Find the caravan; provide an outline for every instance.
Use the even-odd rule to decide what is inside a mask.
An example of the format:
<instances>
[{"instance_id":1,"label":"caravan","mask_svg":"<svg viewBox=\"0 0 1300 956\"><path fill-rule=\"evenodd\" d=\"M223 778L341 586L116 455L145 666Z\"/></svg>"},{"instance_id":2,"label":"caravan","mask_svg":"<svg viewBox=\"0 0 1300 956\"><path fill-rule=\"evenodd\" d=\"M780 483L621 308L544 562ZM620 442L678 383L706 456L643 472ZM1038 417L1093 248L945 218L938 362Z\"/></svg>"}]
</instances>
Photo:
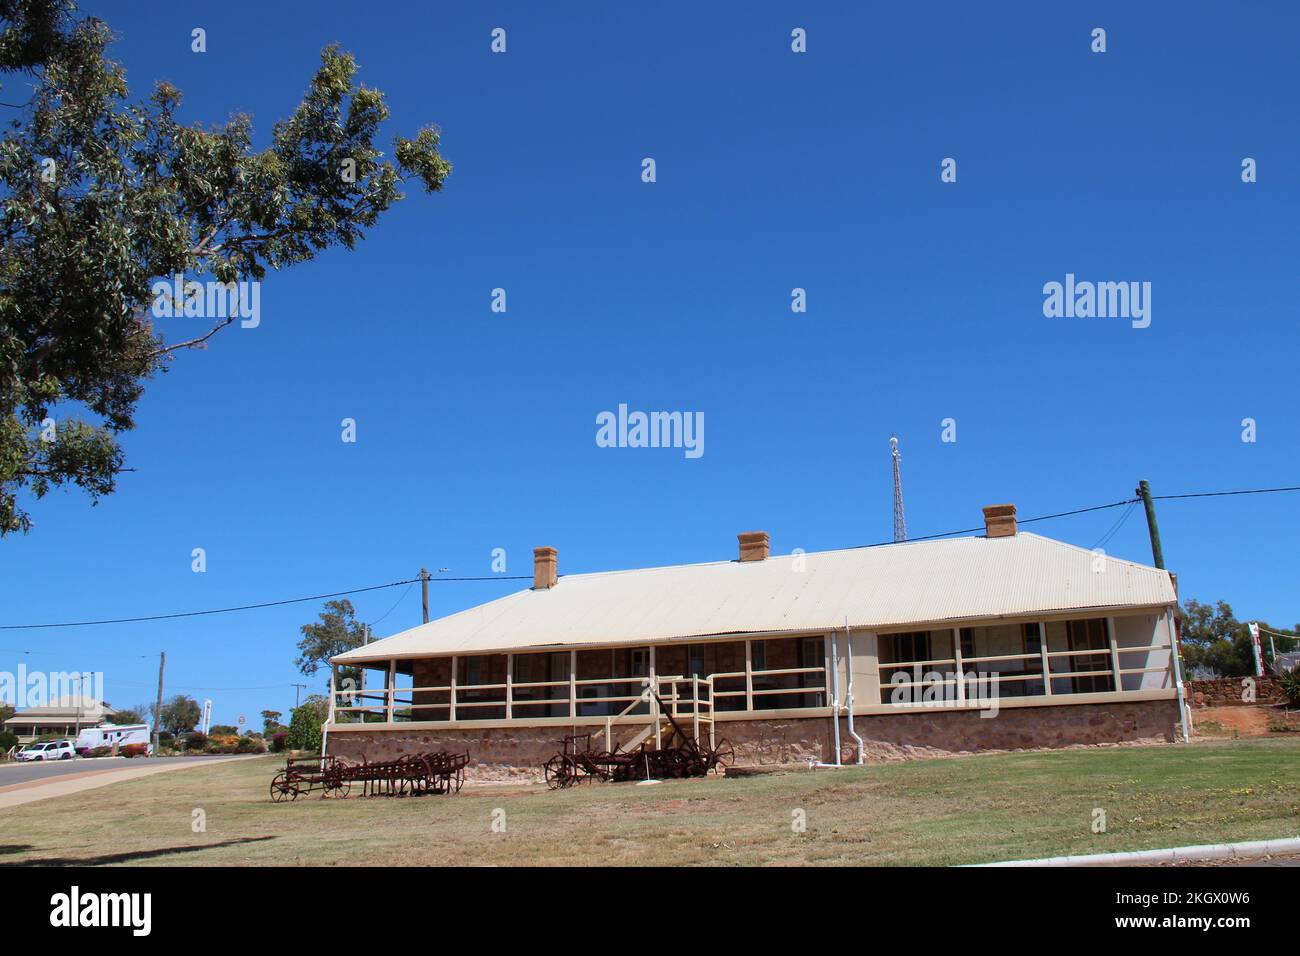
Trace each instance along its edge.
<instances>
[{"instance_id":1,"label":"caravan","mask_svg":"<svg viewBox=\"0 0 1300 956\"><path fill-rule=\"evenodd\" d=\"M149 745L149 726L143 724L109 725L83 729L76 738L75 748L78 755L86 756L94 749L103 747L118 748L132 744Z\"/></svg>"}]
</instances>

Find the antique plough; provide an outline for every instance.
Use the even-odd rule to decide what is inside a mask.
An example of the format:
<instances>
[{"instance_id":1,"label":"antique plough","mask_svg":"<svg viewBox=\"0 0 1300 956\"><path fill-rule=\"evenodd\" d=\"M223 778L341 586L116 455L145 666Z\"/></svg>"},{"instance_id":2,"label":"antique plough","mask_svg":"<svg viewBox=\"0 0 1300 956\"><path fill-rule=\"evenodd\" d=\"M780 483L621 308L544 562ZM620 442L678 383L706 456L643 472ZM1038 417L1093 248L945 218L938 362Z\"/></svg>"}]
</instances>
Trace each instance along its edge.
<instances>
[{"instance_id":1,"label":"antique plough","mask_svg":"<svg viewBox=\"0 0 1300 956\"><path fill-rule=\"evenodd\" d=\"M451 794L459 792L464 783L464 770L469 762L469 754L438 751L408 755L389 761L353 764L332 755L287 758L285 769L277 773L270 786L271 799L275 802L295 800L301 795L318 790L326 797L343 797L349 794L354 783L359 785L363 796L414 796L426 794Z\"/></svg>"},{"instance_id":2,"label":"antique plough","mask_svg":"<svg viewBox=\"0 0 1300 956\"><path fill-rule=\"evenodd\" d=\"M560 739L561 750L542 766L546 783L552 789L562 789L593 779L608 782L673 779L704 776L719 766L725 766L734 760L734 750L724 738L714 747L704 745L686 733L659 700L662 717L670 723L672 731L665 745L655 750L645 741L638 748L622 752L616 742L612 750L593 749L590 734L573 734Z\"/></svg>"}]
</instances>

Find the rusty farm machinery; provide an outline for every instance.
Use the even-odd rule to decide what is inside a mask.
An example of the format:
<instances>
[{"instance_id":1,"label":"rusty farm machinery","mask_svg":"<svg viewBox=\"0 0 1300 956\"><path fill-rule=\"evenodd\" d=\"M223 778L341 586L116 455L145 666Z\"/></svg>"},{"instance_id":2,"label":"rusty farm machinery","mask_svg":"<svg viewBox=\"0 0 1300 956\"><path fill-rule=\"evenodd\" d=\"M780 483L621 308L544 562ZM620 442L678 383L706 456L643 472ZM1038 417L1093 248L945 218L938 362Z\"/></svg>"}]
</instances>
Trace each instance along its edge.
<instances>
[{"instance_id":1,"label":"rusty farm machinery","mask_svg":"<svg viewBox=\"0 0 1300 956\"><path fill-rule=\"evenodd\" d=\"M325 797L343 797L348 795L355 783L363 796L415 796L429 794L453 794L459 792L464 782L464 771L469 762L468 752L460 753L438 751L405 755L391 761L352 763L332 755L288 757L284 770L277 773L270 785L270 795L273 802L291 801L306 793L320 791Z\"/></svg>"},{"instance_id":2,"label":"rusty farm machinery","mask_svg":"<svg viewBox=\"0 0 1300 956\"><path fill-rule=\"evenodd\" d=\"M706 743L699 740L697 716L695 734L688 734L673 716L674 708L667 708L655 690L649 690L648 697L653 698L651 724L626 746L615 742L610 750L593 746L591 733L568 735L560 740L561 751L547 760L543 767L545 781L550 789L564 789L584 781L623 782L701 777L720 766L724 767L734 761L734 750L724 738L714 744L710 721L710 740ZM661 719L668 722L669 732L664 734L660 726ZM609 743L609 725L604 732L605 742ZM652 747L651 734L659 744Z\"/></svg>"}]
</instances>

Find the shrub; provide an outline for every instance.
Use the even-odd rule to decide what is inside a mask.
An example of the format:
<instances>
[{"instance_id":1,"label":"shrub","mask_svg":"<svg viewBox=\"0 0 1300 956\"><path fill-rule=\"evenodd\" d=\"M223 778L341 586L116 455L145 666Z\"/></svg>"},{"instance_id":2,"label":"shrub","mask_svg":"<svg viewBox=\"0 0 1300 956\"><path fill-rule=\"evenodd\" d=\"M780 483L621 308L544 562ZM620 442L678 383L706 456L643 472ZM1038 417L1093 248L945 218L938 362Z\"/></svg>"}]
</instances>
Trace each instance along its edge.
<instances>
[{"instance_id":1,"label":"shrub","mask_svg":"<svg viewBox=\"0 0 1300 956\"><path fill-rule=\"evenodd\" d=\"M12 747L17 746L18 742L17 735L10 731L0 731L0 755L2 755Z\"/></svg>"},{"instance_id":2,"label":"shrub","mask_svg":"<svg viewBox=\"0 0 1300 956\"><path fill-rule=\"evenodd\" d=\"M266 748L264 743L260 738L246 737L240 737L236 746L236 752L243 754L265 752Z\"/></svg>"},{"instance_id":3,"label":"shrub","mask_svg":"<svg viewBox=\"0 0 1300 956\"><path fill-rule=\"evenodd\" d=\"M239 739L236 735L218 735L214 734L208 738L204 752L210 754L231 754L238 753Z\"/></svg>"},{"instance_id":4,"label":"shrub","mask_svg":"<svg viewBox=\"0 0 1300 956\"><path fill-rule=\"evenodd\" d=\"M271 750L276 753L284 752L286 745L287 731L275 732L271 740Z\"/></svg>"},{"instance_id":5,"label":"shrub","mask_svg":"<svg viewBox=\"0 0 1300 956\"><path fill-rule=\"evenodd\" d=\"M1291 704L1300 707L1300 666L1282 674L1279 680L1282 689Z\"/></svg>"},{"instance_id":6,"label":"shrub","mask_svg":"<svg viewBox=\"0 0 1300 956\"><path fill-rule=\"evenodd\" d=\"M328 702L324 697L313 695L292 711L291 719L286 744L291 749L316 752L321 749L321 727L328 713Z\"/></svg>"},{"instance_id":7,"label":"shrub","mask_svg":"<svg viewBox=\"0 0 1300 956\"><path fill-rule=\"evenodd\" d=\"M208 747L209 739L207 735L196 731L187 735L184 740L184 746L187 751L196 752L202 752Z\"/></svg>"},{"instance_id":8,"label":"shrub","mask_svg":"<svg viewBox=\"0 0 1300 956\"><path fill-rule=\"evenodd\" d=\"M110 756L113 752L113 748L109 746L98 746L87 750L83 756L95 758L98 757Z\"/></svg>"},{"instance_id":9,"label":"shrub","mask_svg":"<svg viewBox=\"0 0 1300 956\"><path fill-rule=\"evenodd\" d=\"M119 748L119 755L130 758L142 756L146 756L148 752L148 744L128 744Z\"/></svg>"}]
</instances>

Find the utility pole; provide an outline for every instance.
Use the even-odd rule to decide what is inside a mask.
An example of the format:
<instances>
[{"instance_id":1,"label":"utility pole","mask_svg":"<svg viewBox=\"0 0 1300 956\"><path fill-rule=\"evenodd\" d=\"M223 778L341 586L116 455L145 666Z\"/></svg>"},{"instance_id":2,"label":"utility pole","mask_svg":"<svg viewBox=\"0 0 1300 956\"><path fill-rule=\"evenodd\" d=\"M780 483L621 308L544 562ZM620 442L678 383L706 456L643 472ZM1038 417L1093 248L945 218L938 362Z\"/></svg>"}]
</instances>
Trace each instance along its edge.
<instances>
[{"instance_id":1,"label":"utility pole","mask_svg":"<svg viewBox=\"0 0 1300 956\"><path fill-rule=\"evenodd\" d=\"M155 756L159 756L160 742L159 732L163 702L163 681L165 665L165 652L160 652L160 663L153 731L153 747Z\"/></svg>"},{"instance_id":2,"label":"utility pole","mask_svg":"<svg viewBox=\"0 0 1300 956\"><path fill-rule=\"evenodd\" d=\"M1190 724L1188 707L1185 700L1182 673L1181 650L1181 635L1177 617L1171 612L1169 620L1170 625L1169 632L1171 644L1171 661L1176 690L1180 721L1184 742L1188 742L1190 738ZM1148 480L1141 479L1135 493L1143 501L1151 544L1154 565L1159 569L1166 570L1155 510L1154 501ZM1177 585L1176 576L1171 574L1170 578L1174 589L1175 601L1177 603Z\"/></svg>"},{"instance_id":3,"label":"utility pole","mask_svg":"<svg viewBox=\"0 0 1300 956\"><path fill-rule=\"evenodd\" d=\"M295 687L295 709L300 705L300 696L301 690L306 688L309 685L298 683L291 685Z\"/></svg>"},{"instance_id":4,"label":"utility pole","mask_svg":"<svg viewBox=\"0 0 1300 956\"><path fill-rule=\"evenodd\" d=\"M365 681L366 667L363 665L358 667L358 690L364 693L365 687ZM370 636L369 625L362 622L363 640L363 647L369 644Z\"/></svg>"},{"instance_id":5,"label":"utility pole","mask_svg":"<svg viewBox=\"0 0 1300 956\"><path fill-rule=\"evenodd\" d=\"M430 572L425 568L420 568L420 577L422 588L423 622L428 624L429 620L428 597L428 584L430 577Z\"/></svg>"},{"instance_id":6,"label":"utility pole","mask_svg":"<svg viewBox=\"0 0 1300 956\"><path fill-rule=\"evenodd\" d=\"M1151 493L1149 482L1143 478L1140 482L1135 494L1143 500L1151 543L1154 565L1158 568L1165 570L1165 566L1156 516L1154 502Z\"/></svg>"}]
</instances>

